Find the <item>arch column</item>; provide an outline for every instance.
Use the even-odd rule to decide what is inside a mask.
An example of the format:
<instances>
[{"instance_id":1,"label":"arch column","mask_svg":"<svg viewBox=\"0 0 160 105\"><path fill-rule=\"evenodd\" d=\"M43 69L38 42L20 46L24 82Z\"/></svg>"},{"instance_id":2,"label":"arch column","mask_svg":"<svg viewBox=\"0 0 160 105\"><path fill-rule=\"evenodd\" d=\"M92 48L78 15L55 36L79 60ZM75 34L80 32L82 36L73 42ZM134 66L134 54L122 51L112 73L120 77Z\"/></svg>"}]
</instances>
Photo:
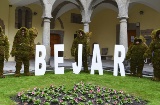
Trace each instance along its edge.
<instances>
[{"instance_id":1,"label":"arch column","mask_svg":"<svg viewBox=\"0 0 160 105\"><path fill-rule=\"evenodd\" d=\"M130 1L131 0L115 0L117 3L119 11L118 17L120 20L120 40L119 38L120 42L120 45L123 45L125 48L125 52L129 51L128 50L128 41L127 26L128 13L128 9Z\"/></svg>"},{"instance_id":2,"label":"arch column","mask_svg":"<svg viewBox=\"0 0 160 105\"><path fill-rule=\"evenodd\" d=\"M50 60L50 19L53 17L51 15L52 7L55 2L55 0L40 0L43 6L43 17L42 15L43 21L43 32L42 39L43 37L42 42L42 43L46 48L46 58L45 59L47 64L51 63L49 62Z\"/></svg>"},{"instance_id":3,"label":"arch column","mask_svg":"<svg viewBox=\"0 0 160 105\"><path fill-rule=\"evenodd\" d=\"M89 23L91 22L90 19L92 12L92 10L89 10L85 9L87 10L82 10L81 15L82 13L82 21L84 25L84 32L89 32Z\"/></svg>"},{"instance_id":4,"label":"arch column","mask_svg":"<svg viewBox=\"0 0 160 105\"><path fill-rule=\"evenodd\" d=\"M43 34L42 39L43 37L42 42L42 43L46 48L46 58L45 59L47 64L49 64L50 56L50 18L46 18L46 16L43 21L44 21L43 26Z\"/></svg>"},{"instance_id":5,"label":"arch column","mask_svg":"<svg viewBox=\"0 0 160 105\"><path fill-rule=\"evenodd\" d=\"M90 3L89 4L89 0L87 3L87 0L86 1L84 0L81 2L87 5L84 5L84 10L81 11L82 19L83 25L84 23L84 31L85 33L89 32L89 23L91 22L90 19L92 12L93 11L88 8ZM89 62L90 65L91 61L89 57L89 55L87 58ZM91 1L90 0L90 2L91 2Z\"/></svg>"},{"instance_id":6,"label":"arch column","mask_svg":"<svg viewBox=\"0 0 160 105\"><path fill-rule=\"evenodd\" d=\"M125 48L125 52L127 52L128 48L128 40L127 27L127 18L125 17L121 17L120 20L120 40L119 38L120 42L120 45L123 45Z\"/></svg>"},{"instance_id":7,"label":"arch column","mask_svg":"<svg viewBox=\"0 0 160 105\"><path fill-rule=\"evenodd\" d=\"M84 32L89 32L89 22L87 23L86 21L84 24Z\"/></svg>"}]
</instances>

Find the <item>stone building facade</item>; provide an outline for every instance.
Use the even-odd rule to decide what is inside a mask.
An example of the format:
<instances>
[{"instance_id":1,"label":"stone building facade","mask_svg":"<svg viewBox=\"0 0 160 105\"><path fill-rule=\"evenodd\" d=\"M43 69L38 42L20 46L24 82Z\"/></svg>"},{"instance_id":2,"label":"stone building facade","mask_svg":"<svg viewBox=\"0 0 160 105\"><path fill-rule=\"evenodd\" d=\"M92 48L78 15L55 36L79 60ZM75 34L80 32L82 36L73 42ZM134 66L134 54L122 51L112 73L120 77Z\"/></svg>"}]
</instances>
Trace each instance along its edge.
<instances>
[{"instance_id":1,"label":"stone building facade","mask_svg":"<svg viewBox=\"0 0 160 105\"><path fill-rule=\"evenodd\" d=\"M54 23L54 21L58 19L61 23L61 21L59 17L66 12L71 9L76 8L80 11L82 21L81 19L81 21L83 25L83 28L85 32L89 32L90 30L90 24L92 23L91 19L93 16L97 8L105 4L107 8L111 8L116 11L117 11L117 18L119 22L119 26L116 26L119 28L117 32L118 38L117 36L116 43L114 44L119 44L124 46L127 52L128 46L128 38L127 31L129 27L132 30L133 27L135 27L134 29L138 27L138 22L133 22L135 23L134 25L130 24L128 24L128 22L130 18L128 14L129 8L132 8L133 5L137 3L143 4L153 9L159 13L160 13L160 8L158 5L160 2L159 0L151 0L153 1L147 0L8 0L9 2L9 6L14 6L19 7L26 6L32 4L36 4L40 5L43 12L42 16L43 22L39 24L41 24L43 25L42 36L42 44L46 46L47 51L47 55L46 60L48 61L50 57L50 33L54 30L50 30ZM136 34L140 34L140 29L135 29L138 30ZM139 11L140 14L144 12L146 12L142 10ZM33 11L32 11L35 15L37 13ZM63 28L63 23L62 26ZM160 27L160 26L156 26L159 27Z\"/></svg>"}]
</instances>

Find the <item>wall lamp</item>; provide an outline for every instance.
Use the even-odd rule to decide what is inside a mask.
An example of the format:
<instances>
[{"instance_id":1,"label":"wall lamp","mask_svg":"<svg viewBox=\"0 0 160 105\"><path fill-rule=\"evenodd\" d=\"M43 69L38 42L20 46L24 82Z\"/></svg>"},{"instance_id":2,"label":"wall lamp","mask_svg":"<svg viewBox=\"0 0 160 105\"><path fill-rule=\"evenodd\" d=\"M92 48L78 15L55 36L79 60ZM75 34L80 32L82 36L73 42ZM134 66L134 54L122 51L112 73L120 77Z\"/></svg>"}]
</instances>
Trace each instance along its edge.
<instances>
[{"instance_id":1,"label":"wall lamp","mask_svg":"<svg viewBox=\"0 0 160 105\"><path fill-rule=\"evenodd\" d=\"M144 14L144 11L139 11L139 14L142 15Z\"/></svg>"}]
</instances>

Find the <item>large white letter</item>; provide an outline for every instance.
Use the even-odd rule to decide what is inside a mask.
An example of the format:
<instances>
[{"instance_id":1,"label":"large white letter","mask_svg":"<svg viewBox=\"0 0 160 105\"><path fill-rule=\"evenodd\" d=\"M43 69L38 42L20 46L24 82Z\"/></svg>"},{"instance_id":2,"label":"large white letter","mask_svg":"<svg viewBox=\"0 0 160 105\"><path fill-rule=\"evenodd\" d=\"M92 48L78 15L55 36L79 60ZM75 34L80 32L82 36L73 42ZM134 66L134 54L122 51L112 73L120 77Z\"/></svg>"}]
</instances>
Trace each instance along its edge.
<instances>
[{"instance_id":1,"label":"large white letter","mask_svg":"<svg viewBox=\"0 0 160 105\"><path fill-rule=\"evenodd\" d=\"M40 75L44 75L46 70L46 64L45 59L46 53L46 49L44 45L36 45L36 49L35 62L35 74L36 76ZM39 66L41 63L41 68L39 68ZM41 51L41 56L40 54Z\"/></svg>"},{"instance_id":2,"label":"large white letter","mask_svg":"<svg viewBox=\"0 0 160 105\"><path fill-rule=\"evenodd\" d=\"M121 76L125 76L124 64L123 63L125 56L125 49L123 45L115 45L114 58L114 76L117 76L118 74L118 64L119 64ZM121 55L120 57L118 56Z\"/></svg>"},{"instance_id":3,"label":"large white letter","mask_svg":"<svg viewBox=\"0 0 160 105\"><path fill-rule=\"evenodd\" d=\"M80 44L78 46L78 67L75 61L75 63L72 63L73 71L73 73L78 74L79 74L80 70L81 72L82 64L82 46L84 45Z\"/></svg>"},{"instance_id":4,"label":"large white letter","mask_svg":"<svg viewBox=\"0 0 160 105\"><path fill-rule=\"evenodd\" d=\"M99 75L103 75L102 63L101 58L99 46L99 44L94 44L93 55L92 60L91 73L92 74L94 74L94 70L98 70L99 71ZM96 58L97 56L97 59ZM97 61L97 64L96 62Z\"/></svg>"},{"instance_id":5,"label":"large white letter","mask_svg":"<svg viewBox=\"0 0 160 105\"><path fill-rule=\"evenodd\" d=\"M64 51L64 44L54 44L54 62L55 74L64 74L64 67L58 67L58 63L63 63L63 57L58 57L58 51Z\"/></svg>"}]
</instances>

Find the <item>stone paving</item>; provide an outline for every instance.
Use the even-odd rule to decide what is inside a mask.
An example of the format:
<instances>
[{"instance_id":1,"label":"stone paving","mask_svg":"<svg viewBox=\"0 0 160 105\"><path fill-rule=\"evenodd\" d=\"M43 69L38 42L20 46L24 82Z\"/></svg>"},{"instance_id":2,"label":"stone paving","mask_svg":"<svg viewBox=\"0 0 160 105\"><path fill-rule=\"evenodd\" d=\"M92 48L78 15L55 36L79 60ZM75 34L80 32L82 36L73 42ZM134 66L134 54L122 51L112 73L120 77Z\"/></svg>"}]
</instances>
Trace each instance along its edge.
<instances>
[{"instance_id":1,"label":"stone paving","mask_svg":"<svg viewBox=\"0 0 160 105\"><path fill-rule=\"evenodd\" d=\"M10 62L5 62L4 67L4 75L7 75L14 74L15 70L15 65L17 64L13 61L8 61ZM114 61L112 60L102 60L102 65L104 70L111 71L112 73L114 65ZM143 70L143 76L152 77L153 75L153 69L152 65L146 64L145 63ZM66 59L65 58L64 63L60 63L59 66L65 67L65 69L72 69L72 64L74 61L75 60L70 60ZM50 64L50 66L47 66L47 70L53 70L54 68L54 59L51 59ZM34 72L34 67L35 63L34 60L31 60L30 63L30 71ZM125 70L126 74L129 74L130 72L129 68L130 69L129 65L127 66L125 66ZM24 71L24 66L22 66L21 73L25 72ZM90 70L90 66L89 64L89 68Z\"/></svg>"}]
</instances>

